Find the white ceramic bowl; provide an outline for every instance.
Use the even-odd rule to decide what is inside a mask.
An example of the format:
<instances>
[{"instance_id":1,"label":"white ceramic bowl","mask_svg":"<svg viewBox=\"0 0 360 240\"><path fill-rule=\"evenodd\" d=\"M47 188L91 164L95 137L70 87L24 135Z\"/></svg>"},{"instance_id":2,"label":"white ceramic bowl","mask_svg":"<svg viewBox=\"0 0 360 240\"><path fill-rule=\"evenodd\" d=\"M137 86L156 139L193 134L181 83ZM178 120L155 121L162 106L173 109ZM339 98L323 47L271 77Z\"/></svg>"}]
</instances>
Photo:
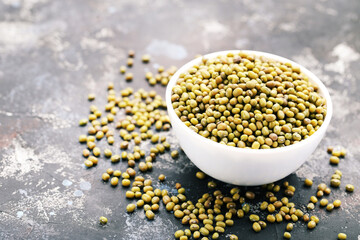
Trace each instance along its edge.
<instances>
[{"instance_id":1,"label":"white ceramic bowl","mask_svg":"<svg viewBox=\"0 0 360 240\"><path fill-rule=\"evenodd\" d=\"M314 151L323 137L332 117L332 102L329 94L323 83L311 72L302 66L288 59L275 55L258 51L238 50L231 50L208 54L203 57L210 58L221 55L225 55L230 52L234 53L243 52L257 56L261 56L281 62L290 62L292 65L300 67L301 71L309 77L310 81L315 83L319 88L319 92L326 99L327 105L327 114L321 127L311 136L304 140L289 146L271 149L248 149L232 147L217 143L196 133L186 126L177 116L172 106L171 97L171 91L181 73L185 72L194 65L200 63L202 57L194 59L183 66L174 74L169 83L166 90L166 101L169 115L173 130L183 150L192 162L200 169L207 174L217 179L231 184L252 186L264 184L276 181L285 177L293 172L301 166L309 157Z\"/></svg>"}]
</instances>

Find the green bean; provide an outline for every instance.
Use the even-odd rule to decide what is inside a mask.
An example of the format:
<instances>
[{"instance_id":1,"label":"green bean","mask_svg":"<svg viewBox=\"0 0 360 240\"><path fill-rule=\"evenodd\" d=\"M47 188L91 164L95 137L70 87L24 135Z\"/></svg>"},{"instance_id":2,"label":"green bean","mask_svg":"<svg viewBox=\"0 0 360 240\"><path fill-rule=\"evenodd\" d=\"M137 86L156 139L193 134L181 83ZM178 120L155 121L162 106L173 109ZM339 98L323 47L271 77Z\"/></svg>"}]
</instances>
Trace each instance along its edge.
<instances>
[{"instance_id":1,"label":"green bean","mask_svg":"<svg viewBox=\"0 0 360 240\"><path fill-rule=\"evenodd\" d=\"M338 235L338 239L341 240L346 240L347 239L347 235L344 233L339 233Z\"/></svg>"},{"instance_id":2,"label":"green bean","mask_svg":"<svg viewBox=\"0 0 360 240\"><path fill-rule=\"evenodd\" d=\"M256 232L260 232L261 231L261 227L258 222L254 222L252 226L253 230Z\"/></svg>"},{"instance_id":3,"label":"green bean","mask_svg":"<svg viewBox=\"0 0 360 240\"><path fill-rule=\"evenodd\" d=\"M134 212L136 207L136 205L134 204L128 204L126 209L128 213Z\"/></svg>"},{"instance_id":4,"label":"green bean","mask_svg":"<svg viewBox=\"0 0 360 240\"><path fill-rule=\"evenodd\" d=\"M311 220L312 221L309 221L307 226L308 226L309 229L312 229L316 227L316 225L315 221Z\"/></svg>"},{"instance_id":5,"label":"green bean","mask_svg":"<svg viewBox=\"0 0 360 240\"><path fill-rule=\"evenodd\" d=\"M284 238L289 239L291 238L291 234L288 232L284 232L284 236L283 234Z\"/></svg>"},{"instance_id":6,"label":"green bean","mask_svg":"<svg viewBox=\"0 0 360 240\"><path fill-rule=\"evenodd\" d=\"M351 184L347 184L345 188L347 192L353 192L354 190L354 186Z\"/></svg>"},{"instance_id":7,"label":"green bean","mask_svg":"<svg viewBox=\"0 0 360 240\"><path fill-rule=\"evenodd\" d=\"M107 224L108 220L106 217L102 216L99 218L100 224L104 225Z\"/></svg>"},{"instance_id":8,"label":"green bean","mask_svg":"<svg viewBox=\"0 0 360 240\"><path fill-rule=\"evenodd\" d=\"M200 171L199 170L196 174L196 176L197 178L202 180L205 179L206 175L206 174Z\"/></svg>"},{"instance_id":9,"label":"green bean","mask_svg":"<svg viewBox=\"0 0 360 240\"><path fill-rule=\"evenodd\" d=\"M304 186L311 187L313 183L314 182L310 179L305 179L304 184L306 185Z\"/></svg>"}]
</instances>

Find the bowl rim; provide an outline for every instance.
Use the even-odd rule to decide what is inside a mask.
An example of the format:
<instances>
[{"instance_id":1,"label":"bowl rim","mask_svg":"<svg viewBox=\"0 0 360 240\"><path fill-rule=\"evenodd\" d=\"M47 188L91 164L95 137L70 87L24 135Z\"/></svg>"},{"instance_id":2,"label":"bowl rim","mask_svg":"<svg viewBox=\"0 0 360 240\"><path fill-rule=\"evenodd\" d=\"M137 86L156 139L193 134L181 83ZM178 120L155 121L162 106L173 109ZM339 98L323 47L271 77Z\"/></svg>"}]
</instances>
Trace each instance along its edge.
<instances>
[{"instance_id":1,"label":"bowl rim","mask_svg":"<svg viewBox=\"0 0 360 240\"><path fill-rule=\"evenodd\" d=\"M277 55L265 52L249 50L224 50L210 53L191 60L178 69L176 73L171 78L166 89L166 97L167 111L176 116L173 120L184 131L200 141L203 141L211 146L221 148L225 151L233 151L239 153L252 153L261 154L278 153L290 151L294 149L303 147L313 139L320 135L322 131L326 131L332 117L333 106L330 95L326 87L316 75L303 66L291 60ZM177 116L172 106L171 95L172 89L176 82L180 74L186 71L194 65L200 62L204 58L211 58L230 53L239 53L241 52L254 55L259 57L263 57L280 62L288 62L295 66L299 67L301 71L308 77L310 81L316 84L319 88L320 93L326 100L327 113L323 123L317 131L307 138L302 140L298 143L283 147L266 149L257 149L233 147L213 141L198 134L185 125Z\"/></svg>"}]
</instances>

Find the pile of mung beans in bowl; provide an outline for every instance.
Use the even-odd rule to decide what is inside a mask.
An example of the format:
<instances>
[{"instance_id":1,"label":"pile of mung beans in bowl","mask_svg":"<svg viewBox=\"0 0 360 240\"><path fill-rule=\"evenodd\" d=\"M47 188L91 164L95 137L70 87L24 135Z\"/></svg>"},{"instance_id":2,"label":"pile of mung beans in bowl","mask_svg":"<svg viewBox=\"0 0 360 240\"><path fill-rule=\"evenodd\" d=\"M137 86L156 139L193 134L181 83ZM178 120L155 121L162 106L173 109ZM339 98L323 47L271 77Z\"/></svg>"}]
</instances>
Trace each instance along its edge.
<instances>
[{"instance_id":1,"label":"pile of mung beans in bowl","mask_svg":"<svg viewBox=\"0 0 360 240\"><path fill-rule=\"evenodd\" d=\"M332 117L332 104L330 96L324 84L311 72L302 66L288 59L264 52L241 50L231 50L208 54L190 61L179 69L172 77L167 87L166 94L166 101L169 115L174 132L183 150L192 162L205 173L215 178L228 183L247 186L264 184L276 181L285 177L300 167L310 156L314 151L323 137Z\"/></svg>"}]
</instances>

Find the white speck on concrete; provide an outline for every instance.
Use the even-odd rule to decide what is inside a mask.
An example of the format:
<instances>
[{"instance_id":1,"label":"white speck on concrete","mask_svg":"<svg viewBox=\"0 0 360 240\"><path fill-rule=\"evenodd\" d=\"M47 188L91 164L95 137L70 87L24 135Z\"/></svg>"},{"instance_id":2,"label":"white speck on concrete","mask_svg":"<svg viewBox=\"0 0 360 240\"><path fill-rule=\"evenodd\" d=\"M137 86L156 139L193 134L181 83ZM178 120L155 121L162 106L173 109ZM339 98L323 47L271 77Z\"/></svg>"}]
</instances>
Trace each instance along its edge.
<instances>
[{"instance_id":1,"label":"white speck on concrete","mask_svg":"<svg viewBox=\"0 0 360 240\"><path fill-rule=\"evenodd\" d=\"M281 23L279 26L280 29L287 32L296 32L297 30L297 26L295 22L283 22L285 23Z\"/></svg>"},{"instance_id":2,"label":"white speck on concrete","mask_svg":"<svg viewBox=\"0 0 360 240\"><path fill-rule=\"evenodd\" d=\"M25 1L22 1L20 11L19 13L22 19L29 21L34 21L39 20L39 16L40 14L34 8L39 5L48 2L48 0L29 0Z\"/></svg>"},{"instance_id":3,"label":"white speck on concrete","mask_svg":"<svg viewBox=\"0 0 360 240\"><path fill-rule=\"evenodd\" d=\"M6 116L13 116L14 114L10 112L0 110L0 114L2 114Z\"/></svg>"},{"instance_id":4,"label":"white speck on concrete","mask_svg":"<svg viewBox=\"0 0 360 240\"><path fill-rule=\"evenodd\" d=\"M6 5L10 6L14 8L19 8L21 5L21 1L19 0L4 0L2 1L4 5Z\"/></svg>"},{"instance_id":5,"label":"white speck on concrete","mask_svg":"<svg viewBox=\"0 0 360 240\"><path fill-rule=\"evenodd\" d=\"M23 211L17 211L17 215L16 213L17 217L18 218L22 218L24 214Z\"/></svg>"},{"instance_id":6,"label":"white speck on concrete","mask_svg":"<svg viewBox=\"0 0 360 240\"><path fill-rule=\"evenodd\" d=\"M15 51L20 48L25 48L30 47L35 45L38 39L35 28L30 23L18 22L0 22L0 53L6 53L10 52Z\"/></svg>"},{"instance_id":7,"label":"white speck on concrete","mask_svg":"<svg viewBox=\"0 0 360 240\"><path fill-rule=\"evenodd\" d=\"M63 189L59 186L43 191L36 191L31 194L28 191L28 196L26 197L15 198L5 203L4 203L3 207L9 209L16 209L24 212L24 215L31 215L31 219L35 218L39 220L36 221L48 222L51 214L50 212L65 214L71 213L72 220L77 221L83 222L84 220L79 218L81 213L84 208L84 198L77 198L74 200L73 189ZM69 202L71 202L71 206L69 206ZM15 211L14 216L17 216Z\"/></svg>"},{"instance_id":8,"label":"white speck on concrete","mask_svg":"<svg viewBox=\"0 0 360 240\"><path fill-rule=\"evenodd\" d=\"M83 192L80 190L75 190L73 194L74 196L79 197L83 196Z\"/></svg>"},{"instance_id":9,"label":"white speck on concrete","mask_svg":"<svg viewBox=\"0 0 360 240\"><path fill-rule=\"evenodd\" d=\"M216 20L211 20L209 21L205 21L201 24L203 28L203 33L208 34L215 34L225 36L229 33L229 28L225 25L222 24Z\"/></svg>"},{"instance_id":10,"label":"white speck on concrete","mask_svg":"<svg viewBox=\"0 0 360 240\"><path fill-rule=\"evenodd\" d=\"M334 9L325 7L325 4L315 4L315 9L320 12L323 13L327 14L331 16L337 16L338 14L338 12Z\"/></svg>"},{"instance_id":11,"label":"white speck on concrete","mask_svg":"<svg viewBox=\"0 0 360 240\"><path fill-rule=\"evenodd\" d=\"M81 182L80 185L80 189L86 191L91 189L91 183L89 182L84 181L86 182Z\"/></svg>"},{"instance_id":12,"label":"white speck on concrete","mask_svg":"<svg viewBox=\"0 0 360 240\"><path fill-rule=\"evenodd\" d=\"M102 209L105 215L106 214L107 215L111 215L113 212L111 208L107 207L103 207L103 209Z\"/></svg>"},{"instance_id":13,"label":"white speck on concrete","mask_svg":"<svg viewBox=\"0 0 360 240\"><path fill-rule=\"evenodd\" d=\"M61 174L63 169L65 168L70 169L74 169L74 165L78 165L71 161L71 159L66 150L61 147L47 146L39 153L39 157L44 163L53 164L58 164L62 166L53 173L60 174ZM66 178L65 175L64 178Z\"/></svg>"},{"instance_id":14,"label":"white speck on concrete","mask_svg":"<svg viewBox=\"0 0 360 240\"><path fill-rule=\"evenodd\" d=\"M216 39L218 40L223 38L227 36L230 32L228 26L222 24L216 20L206 20L201 23L203 29L202 36L203 45L205 50L207 51L211 48L209 39Z\"/></svg>"},{"instance_id":15,"label":"white speck on concrete","mask_svg":"<svg viewBox=\"0 0 360 240\"><path fill-rule=\"evenodd\" d=\"M117 8L116 8L112 6L110 6L110 8L109 6L107 10L109 14L113 14L117 12Z\"/></svg>"},{"instance_id":16,"label":"white speck on concrete","mask_svg":"<svg viewBox=\"0 0 360 240\"><path fill-rule=\"evenodd\" d=\"M123 56L123 53L116 49L111 45L106 42L91 38L85 37L81 39L80 44L81 48L85 50L97 51L102 50L106 51L111 52L116 55L118 53L121 55L119 56Z\"/></svg>"},{"instance_id":17,"label":"white speck on concrete","mask_svg":"<svg viewBox=\"0 0 360 240\"><path fill-rule=\"evenodd\" d=\"M62 185L68 187L72 185L72 181L65 179L64 181L63 179Z\"/></svg>"},{"instance_id":18,"label":"white speck on concrete","mask_svg":"<svg viewBox=\"0 0 360 240\"><path fill-rule=\"evenodd\" d=\"M27 198L27 191L22 189L19 189L19 193L22 195L25 195Z\"/></svg>"},{"instance_id":19,"label":"white speck on concrete","mask_svg":"<svg viewBox=\"0 0 360 240\"><path fill-rule=\"evenodd\" d=\"M157 69L161 66L157 63L155 63L152 65L154 69Z\"/></svg>"},{"instance_id":20,"label":"white speck on concrete","mask_svg":"<svg viewBox=\"0 0 360 240\"><path fill-rule=\"evenodd\" d=\"M77 71L81 69L86 69L87 67L84 63L82 57L82 55L78 52L72 51L71 55L63 53L70 47L70 43L64 40L64 31L60 30L60 31L53 32L45 37L44 38L44 46L49 48L52 50L54 58L56 59L56 62L60 68L65 69L71 71ZM65 25L66 26L62 28L66 28L67 26Z\"/></svg>"},{"instance_id":21,"label":"white speck on concrete","mask_svg":"<svg viewBox=\"0 0 360 240\"><path fill-rule=\"evenodd\" d=\"M114 36L114 32L111 29L107 28L102 28L102 29L94 35L98 38L112 38Z\"/></svg>"},{"instance_id":22,"label":"white speck on concrete","mask_svg":"<svg viewBox=\"0 0 360 240\"><path fill-rule=\"evenodd\" d=\"M155 55L153 56L159 55L163 55L172 59L178 60L182 60L183 59L187 56L187 52L185 48L183 46L169 42L165 40L161 40L155 39L150 42L150 44L146 47L146 51L151 55Z\"/></svg>"},{"instance_id":23,"label":"white speck on concrete","mask_svg":"<svg viewBox=\"0 0 360 240\"><path fill-rule=\"evenodd\" d=\"M67 27L65 24L60 31L53 32L48 35L44 37L44 45L49 48L55 53L59 53L67 49L70 45L70 43L66 41L63 40L64 31Z\"/></svg>"},{"instance_id":24,"label":"white speck on concrete","mask_svg":"<svg viewBox=\"0 0 360 240\"><path fill-rule=\"evenodd\" d=\"M340 92L339 90L334 90L330 89L329 93L330 93L332 100L334 109L341 109L341 111L336 111L336 114L333 115L333 118L340 122L342 122L347 117L352 116L355 112L359 112L360 110L360 102L352 101L346 89ZM351 106L351 108L345 107L343 106ZM329 125L332 127L336 127L331 124Z\"/></svg>"},{"instance_id":25,"label":"white speck on concrete","mask_svg":"<svg viewBox=\"0 0 360 240\"><path fill-rule=\"evenodd\" d=\"M340 74L344 74L350 63L356 61L360 58L360 54L350 47L345 43L341 43L336 46L335 47L331 53L331 55L338 58L339 59L335 62L331 63L325 65L325 70L336 72Z\"/></svg>"},{"instance_id":26,"label":"white speck on concrete","mask_svg":"<svg viewBox=\"0 0 360 240\"><path fill-rule=\"evenodd\" d=\"M70 200L66 203L69 205L73 205L73 201Z\"/></svg>"},{"instance_id":27,"label":"white speck on concrete","mask_svg":"<svg viewBox=\"0 0 360 240\"><path fill-rule=\"evenodd\" d=\"M241 39L236 40L235 45L236 48L240 50L243 50L249 48L247 47L249 43L248 39L244 38L243 38Z\"/></svg>"},{"instance_id":28,"label":"white speck on concrete","mask_svg":"<svg viewBox=\"0 0 360 240\"><path fill-rule=\"evenodd\" d=\"M87 74L85 78L87 83L88 83L87 86L86 86L89 91L94 91L97 87L96 81L95 80L92 75L88 74Z\"/></svg>"},{"instance_id":29,"label":"white speck on concrete","mask_svg":"<svg viewBox=\"0 0 360 240\"><path fill-rule=\"evenodd\" d=\"M33 107L31 116L34 117L40 118L42 120L47 123L52 124L53 129L62 129L71 127L71 124L69 120L62 119L58 117L54 114L42 113L38 113Z\"/></svg>"},{"instance_id":30,"label":"white speck on concrete","mask_svg":"<svg viewBox=\"0 0 360 240\"><path fill-rule=\"evenodd\" d=\"M34 150L30 148L25 147L25 142L19 137L14 139L11 146L6 149L2 162L3 163L0 167L0 178L7 178L12 177L16 175L18 180L22 180L26 177L31 173L36 173L42 170L43 166L43 163L34 152Z\"/></svg>"}]
</instances>

